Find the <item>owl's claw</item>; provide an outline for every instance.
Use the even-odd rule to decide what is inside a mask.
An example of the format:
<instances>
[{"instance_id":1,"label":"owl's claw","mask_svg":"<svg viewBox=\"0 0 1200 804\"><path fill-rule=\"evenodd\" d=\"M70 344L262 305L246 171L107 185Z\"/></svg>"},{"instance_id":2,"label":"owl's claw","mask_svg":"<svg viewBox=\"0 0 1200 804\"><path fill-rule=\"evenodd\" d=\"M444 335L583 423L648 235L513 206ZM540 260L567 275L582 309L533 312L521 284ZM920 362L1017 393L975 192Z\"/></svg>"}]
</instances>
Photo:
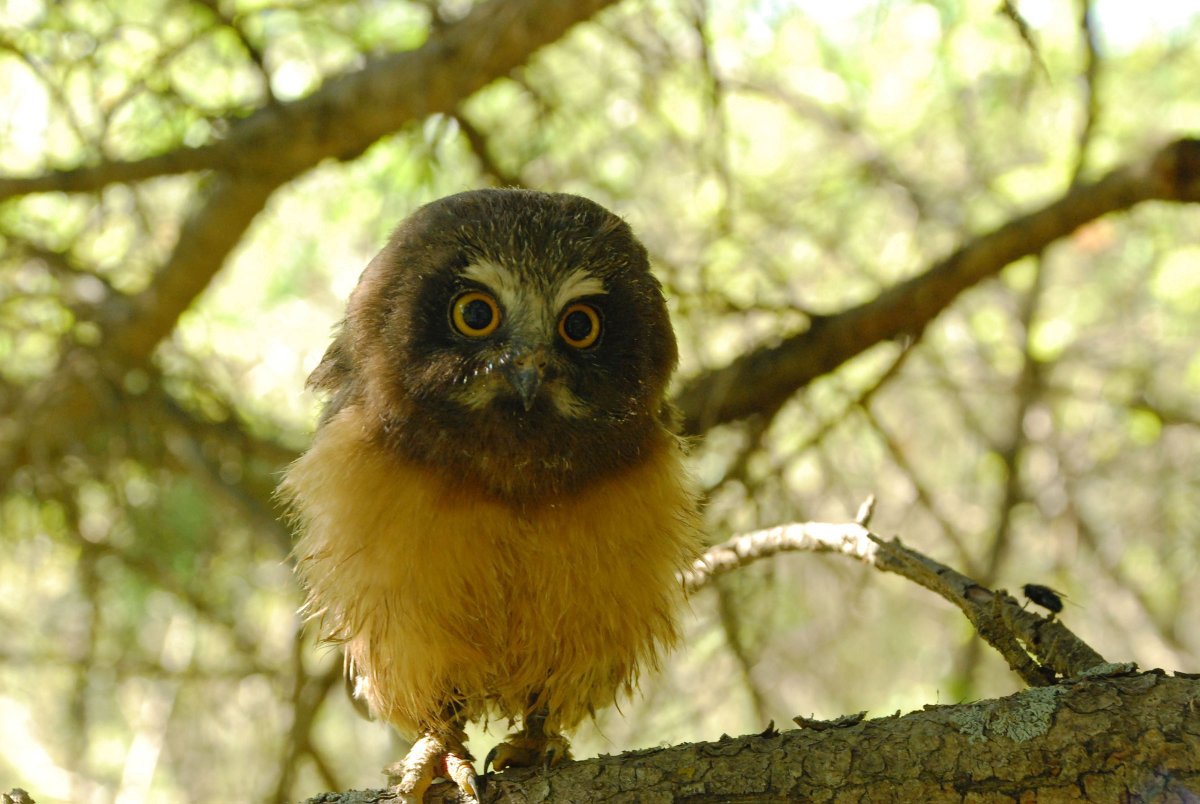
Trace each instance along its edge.
<instances>
[{"instance_id":1,"label":"owl's claw","mask_svg":"<svg viewBox=\"0 0 1200 804\"><path fill-rule=\"evenodd\" d=\"M482 789L468 755L464 757L453 753L447 753L443 758L442 764L448 778L452 781L465 793L472 798L478 800Z\"/></svg>"},{"instance_id":2,"label":"owl's claw","mask_svg":"<svg viewBox=\"0 0 1200 804\"><path fill-rule=\"evenodd\" d=\"M490 765L498 772L510 767L531 767L540 766L547 769L557 767L562 761L571 759L569 744L563 736L551 734L536 737L525 733L517 733L508 736L505 741L492 748L485 759L484 767L485 773Z\"/></svg>"},{"instance_id":3,"label":"owl's claw","mask_svg":"<svg viewBox=\"0 0 1200 804\"><path fill-rule=\"evenodd\" d=\"M385 770L398 800L402 804L420 804L427 790L436 776L448 777L459 789L473 800L478 800L481 788L471 763L471 757L460 740L426 732L412 747L404 759Z\"/></svg>"}]
</instances>

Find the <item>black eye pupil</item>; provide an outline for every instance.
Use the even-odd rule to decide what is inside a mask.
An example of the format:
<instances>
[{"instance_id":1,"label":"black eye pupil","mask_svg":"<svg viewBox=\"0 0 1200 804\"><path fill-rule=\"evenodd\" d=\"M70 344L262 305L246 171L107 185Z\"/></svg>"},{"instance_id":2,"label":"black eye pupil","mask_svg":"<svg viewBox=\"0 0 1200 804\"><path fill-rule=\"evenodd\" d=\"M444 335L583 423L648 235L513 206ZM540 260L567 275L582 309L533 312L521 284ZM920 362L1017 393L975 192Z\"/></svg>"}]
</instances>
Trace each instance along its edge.
<instances>
[{"instance_id":1,"label":"black eye pupil","mask_svg":"<svg viewBox=\"0 0 1200 804\"><path fill-rule=\"evenodd\" d=\"M461 310L463 323L470 329L475 330L486 329L492 322L494 314L491 306L481 299L475 299L466 303Z\"/></svg>"},{"instance_id":2,"label":"black eye pupil","mask_svg":"<svg viewBox=\"0 0 1200 804\"><path fill-rule=\"evenodd\" d=\"M593 324L591 318L584 312L577 310L568 314L563 321L563 331L570 340L575 341L581 341L586 339L591 333L593 329Z\"/></svg>"}]
</instances>

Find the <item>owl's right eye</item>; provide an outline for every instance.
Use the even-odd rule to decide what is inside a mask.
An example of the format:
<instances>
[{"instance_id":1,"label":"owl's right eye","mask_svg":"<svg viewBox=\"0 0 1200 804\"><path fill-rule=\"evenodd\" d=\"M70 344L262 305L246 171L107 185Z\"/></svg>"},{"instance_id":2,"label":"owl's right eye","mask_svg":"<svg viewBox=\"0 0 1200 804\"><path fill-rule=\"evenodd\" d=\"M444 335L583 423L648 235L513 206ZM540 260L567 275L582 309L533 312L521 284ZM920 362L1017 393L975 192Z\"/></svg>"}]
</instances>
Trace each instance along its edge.
<instances>
[{"instance_id":1,"label":"owl's right eye","mask_svg":"<svg viewBox=\"0 0 1200 804\"><path fill-rule=\"evenodd\" d=\"M457 297L451 306L451 321L456 330L467 337L478 338L488 336L497 329L501 321L501 314L497 302L489 295L480 291L469 291Z\"/></svg>"}]
</instances>

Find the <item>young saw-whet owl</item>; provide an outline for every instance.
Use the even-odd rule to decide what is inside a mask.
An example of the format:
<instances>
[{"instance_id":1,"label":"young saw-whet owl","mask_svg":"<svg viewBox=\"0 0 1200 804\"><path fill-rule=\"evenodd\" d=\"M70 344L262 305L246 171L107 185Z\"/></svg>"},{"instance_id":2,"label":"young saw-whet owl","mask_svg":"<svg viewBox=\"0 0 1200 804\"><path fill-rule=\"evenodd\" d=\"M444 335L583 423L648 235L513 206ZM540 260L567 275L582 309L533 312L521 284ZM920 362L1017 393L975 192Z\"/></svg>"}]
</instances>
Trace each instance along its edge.
<instances>
[{"instance_id":1,"label":"young saw-whet owl","mask_svg":"<svg viewBox=\"0 0 1200 804\"><path fill-rule=\"evenodd\" d=\"M307 591L306 613L320 623L322 637L341 643L357 693L373 712L416 743L393 771L401 798L418 801L433 777L446 774L472 796L478 789L461 725L495 717L521 726L490 753L496 767L553 764L568 756L564 733L632 687L676 637L676 611L683 594L676 576L700 551L695 498L664 394L678 354L660 284L650 274L646 251L623 220L584 197L521 190L479 190L426 204L402 222L359 279L336 337L308 382L329 397L311 448L289 468L280 490L298 524L297 571Z\"/></svg>"}]
</instances>

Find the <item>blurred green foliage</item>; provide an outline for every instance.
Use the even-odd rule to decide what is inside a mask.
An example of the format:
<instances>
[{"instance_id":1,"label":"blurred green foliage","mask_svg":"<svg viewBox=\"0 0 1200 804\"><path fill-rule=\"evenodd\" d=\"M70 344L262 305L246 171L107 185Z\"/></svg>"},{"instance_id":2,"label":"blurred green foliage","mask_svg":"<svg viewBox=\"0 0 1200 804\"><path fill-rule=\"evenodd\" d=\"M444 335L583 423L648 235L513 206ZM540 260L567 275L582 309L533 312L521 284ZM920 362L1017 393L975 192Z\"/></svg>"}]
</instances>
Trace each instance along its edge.
<instances>
[{"instance_id":1,"label":"blurred green foliage","mask_svg":"<svg viewBox=\"0 0 1200 804\"><path fill-rule=\"evenodd\" d=\"M681 376L693 377L879 293L985 229L1200 125L1200 13L1171 2L1095 2L1082 29L1082 1L1019 2L1034 45L988 0L877 0L804 4L768 0L627 0L583 25L459 107L397 131L351 161L323 164L281 188L148 366L115 378L103 425L60 455L9 461L0 507L0 789L23 785L41 802L292 800L333 788L376 785L396 752L383 725L361 722L341 689L337 651L312 645L300 629L285 526L276 521L269 492L282 465L306 443L319 402L302 389L359 274L397 220L426 200L469 187L510 183L585 194L623 214L643 238L669 293L682 351ZM870 492L880 500L873 526L999 588L1044 582L1068 593L1070 625L1110 660L1200 671L1200 406L1200 212L1156 203L1090 225L961 298L911 344L883 343L758 417L711 431L695 449L694 470L707 491L710 538L798 519L847 520ZM25 176L219 142L234 119L308 94L374 56L418 47L474 7L468 0L348 2L336 0L7 0L0 16L0 175ZM802 555L749 566L693 600L686 645L622 712L607 711L576 740L580 755L750 731L803 714L880 713L1009 692L1019 684L951 609L915 586L833 557ZM207 176L185 173L73 195L47 191L0 202L0 388L5 412L36 405L73 345L96 348L104 301L146 289L170 253ZM26 439L12 415L0 428L5 444Z\"/></svg>"}]
</instances>

